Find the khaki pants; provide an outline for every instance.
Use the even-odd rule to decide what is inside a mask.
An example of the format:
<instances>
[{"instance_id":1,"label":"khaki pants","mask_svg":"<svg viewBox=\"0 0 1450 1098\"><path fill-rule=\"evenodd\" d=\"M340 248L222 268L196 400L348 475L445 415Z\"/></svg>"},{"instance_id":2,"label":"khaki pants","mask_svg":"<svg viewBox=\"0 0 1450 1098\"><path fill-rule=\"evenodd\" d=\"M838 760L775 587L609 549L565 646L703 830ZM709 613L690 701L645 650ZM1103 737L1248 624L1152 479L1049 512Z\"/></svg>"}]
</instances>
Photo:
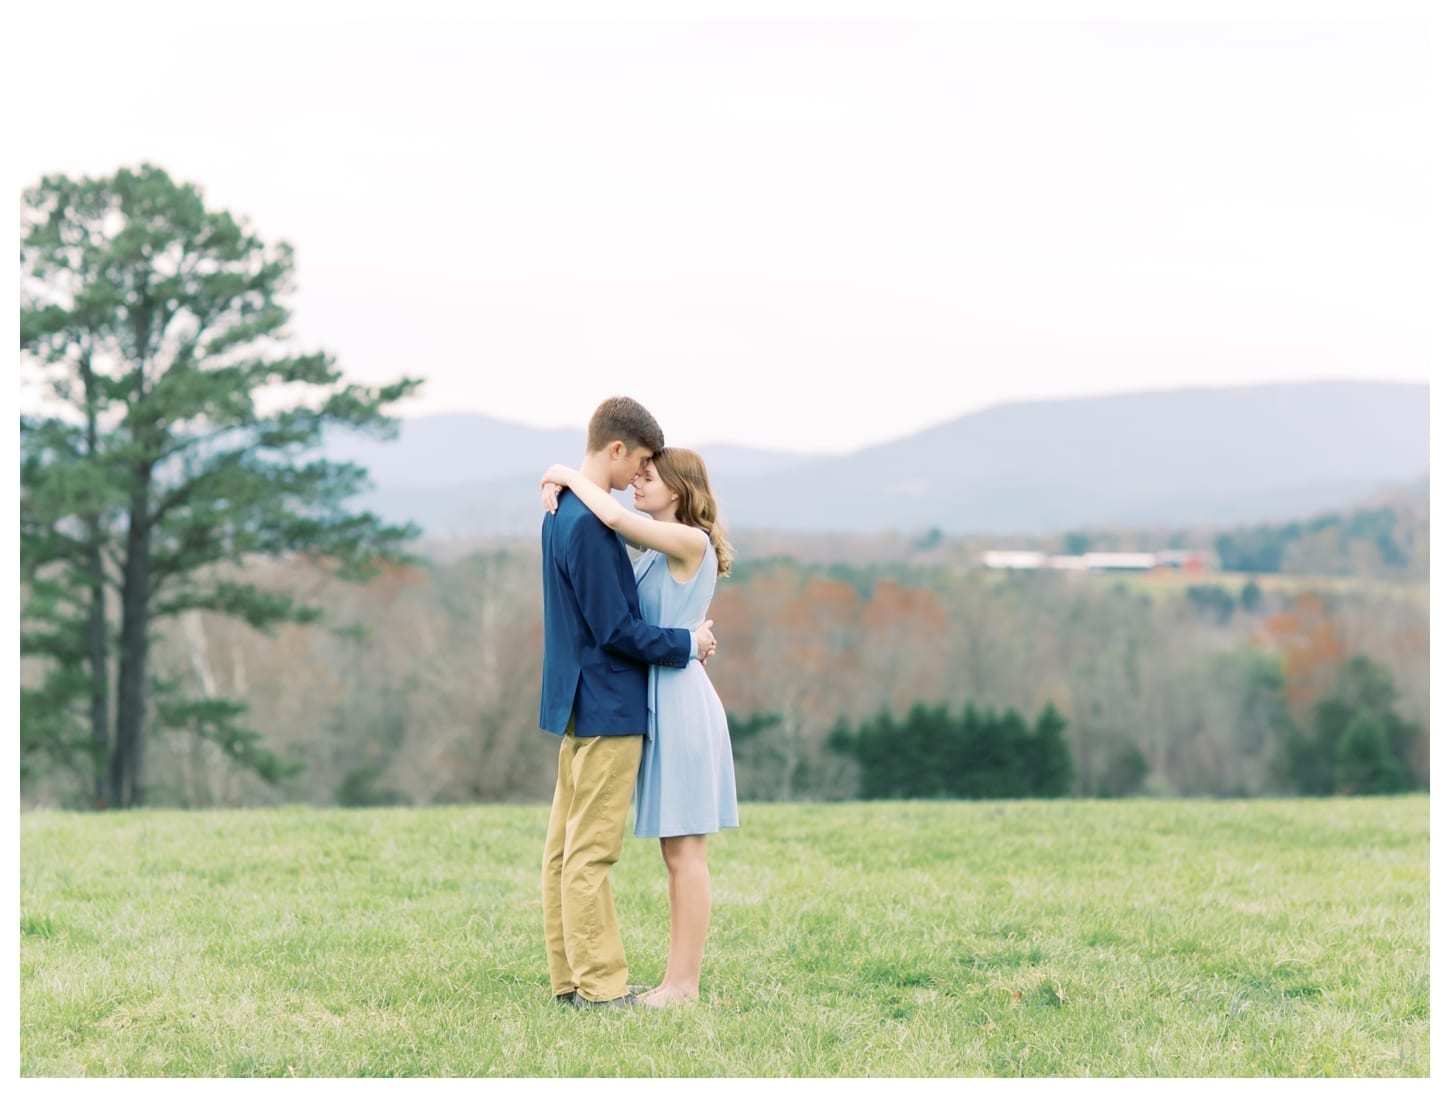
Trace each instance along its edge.
<instances>
[{"instance_id":1,"label":"khaki pants","mask_svg":"<svg viewBox=\"0 0 1450 1098\"><path fill-rule=\"evenodd\" d=\"M557 995L578 991L586 1000L605 1001L627 994L627 966L608 877L609 868L620 859L626 818L642 753L643 735L575 737L572 718L559 751L557 781L543 856L543 907L546 951L553 992Z\"/></svg>"}]
</instances>

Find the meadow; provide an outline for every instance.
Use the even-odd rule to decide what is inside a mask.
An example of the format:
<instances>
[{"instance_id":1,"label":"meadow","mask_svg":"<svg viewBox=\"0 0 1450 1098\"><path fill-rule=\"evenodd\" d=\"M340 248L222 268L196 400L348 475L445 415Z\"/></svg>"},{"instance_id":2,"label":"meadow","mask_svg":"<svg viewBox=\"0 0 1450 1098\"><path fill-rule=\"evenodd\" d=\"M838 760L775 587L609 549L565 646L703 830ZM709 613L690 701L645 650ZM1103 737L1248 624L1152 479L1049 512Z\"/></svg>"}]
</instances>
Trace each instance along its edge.
<instances>
[{"instance_id":1,"label":"meadow","mask_svg":"<svg viewBox=\"0 0 1450 1098\"><path fill-rule=\"evenodd\" d=\"M548 806L24 813L20 820L20 1067L22 1076L580 1077L1150 1077L1429 1076L1429 797L1405 797L1290 801L887 802L742 806L743 827L710 840L715 905L700 1002L670 1011L572 1011L551 1001L542 954L537 871ZM664 871L655 843L630 838L612 876L634 983L650 983L664 971L667 919Z\"/></svg>"}]
</instances>

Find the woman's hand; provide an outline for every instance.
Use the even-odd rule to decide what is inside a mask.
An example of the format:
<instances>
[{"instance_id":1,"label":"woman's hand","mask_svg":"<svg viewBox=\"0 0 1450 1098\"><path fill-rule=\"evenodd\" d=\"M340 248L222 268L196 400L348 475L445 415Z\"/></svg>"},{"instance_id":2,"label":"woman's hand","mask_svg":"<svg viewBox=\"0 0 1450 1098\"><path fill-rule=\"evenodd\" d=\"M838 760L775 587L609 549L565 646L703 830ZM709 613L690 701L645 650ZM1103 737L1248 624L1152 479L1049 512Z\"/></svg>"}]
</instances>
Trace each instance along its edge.
<instances>
[{"instance_id":1,"label":"woman's hand","mask_svg":"<svg viewBox=\"0 0 1450 1098\"><path fill-rule=\"evenodd\" d=\"M577 471L567 466L556 463L545 470L541 477L541 502L545 510L552 514L557 513L557 504L559 493L563 487L567 487L572 476L576 475Z\"/></svg>"}]
</instances>

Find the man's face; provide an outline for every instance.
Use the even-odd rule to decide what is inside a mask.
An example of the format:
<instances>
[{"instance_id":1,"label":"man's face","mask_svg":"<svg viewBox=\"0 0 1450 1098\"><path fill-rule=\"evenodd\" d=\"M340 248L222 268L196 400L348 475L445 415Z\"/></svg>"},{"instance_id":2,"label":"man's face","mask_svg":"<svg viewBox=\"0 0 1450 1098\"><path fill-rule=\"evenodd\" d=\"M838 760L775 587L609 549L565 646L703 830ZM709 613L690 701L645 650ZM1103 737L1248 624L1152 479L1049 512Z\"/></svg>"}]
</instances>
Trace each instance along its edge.
<instances>
[{"instance_id":1,"label":"man's face","mask_svg":"<svg viewBox=\"0 0 1450 1098\"><path fill-rule=\"evenodd\" d=\"M629 488L633 479L653 457L653 453L649 448L640 446L626 452L622 450L623 444L620 444L622 456L611 463L611 487L617 491Z\"/></svg>"}]
</instances>

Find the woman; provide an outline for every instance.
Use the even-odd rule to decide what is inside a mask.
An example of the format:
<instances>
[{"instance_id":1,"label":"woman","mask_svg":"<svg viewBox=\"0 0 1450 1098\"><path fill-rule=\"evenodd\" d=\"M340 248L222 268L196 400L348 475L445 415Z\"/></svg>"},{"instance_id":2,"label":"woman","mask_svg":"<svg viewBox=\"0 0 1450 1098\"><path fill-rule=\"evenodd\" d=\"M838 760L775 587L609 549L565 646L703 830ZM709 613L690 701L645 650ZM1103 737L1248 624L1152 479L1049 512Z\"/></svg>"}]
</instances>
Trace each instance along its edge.
<instances>
[{"instance_id":1,"label":"woman","mask_svg":"<svg viewBox=\"0 0 1450 1098\"><path fill-rule=\"evenodd\" d=\"M724 708L701 662L693 661L683 669L652 666L649 673L649 721L636 787L636 837L658 837L669 877L670 937L666 973L660 985L641 998L642 1004L656 1008L698 998L700 972L711 907L711 887L706 855L706 836L723 828L739 826L732 756ZM645 552L634 564L642 618L652 625L693 627L705 619L718 577L729 573L731 555L701 455L689 450L665 447L633 479L635 512L572 468L554 464L541 477L546 508L554 510L560 487L569 488L600 520Z\"/></svg>"}]
</instances>

